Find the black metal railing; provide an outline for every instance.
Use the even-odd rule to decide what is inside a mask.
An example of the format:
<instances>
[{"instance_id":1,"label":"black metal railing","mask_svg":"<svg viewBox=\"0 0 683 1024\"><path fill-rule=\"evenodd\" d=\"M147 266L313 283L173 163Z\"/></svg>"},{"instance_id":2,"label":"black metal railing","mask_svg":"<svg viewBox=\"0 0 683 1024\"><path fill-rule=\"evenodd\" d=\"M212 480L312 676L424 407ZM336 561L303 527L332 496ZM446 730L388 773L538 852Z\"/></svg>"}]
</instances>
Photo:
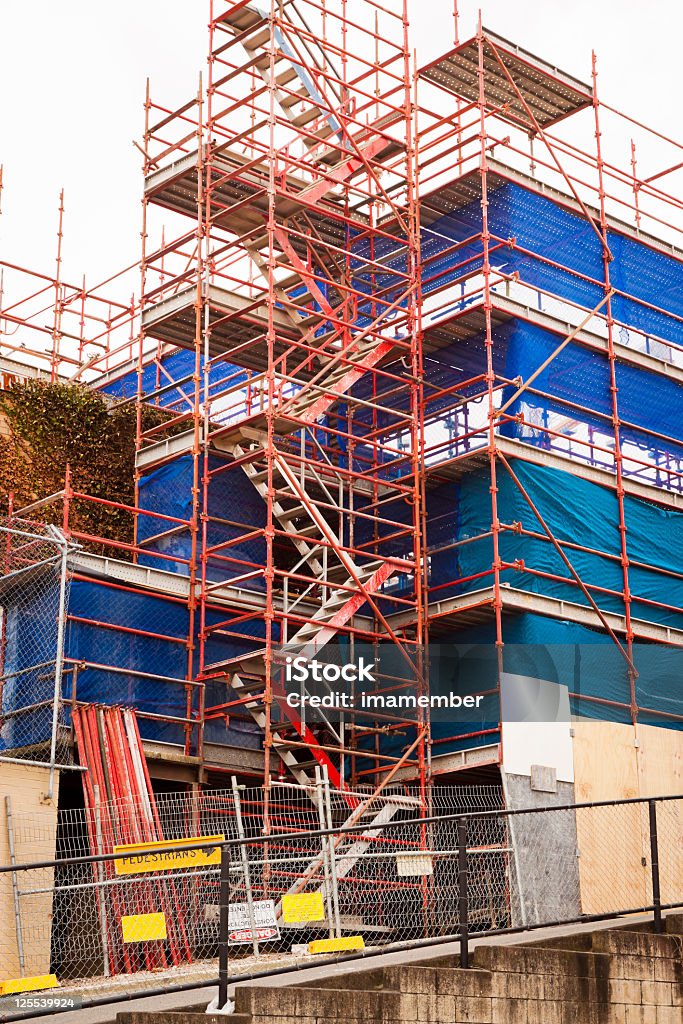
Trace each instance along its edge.
<instances>
[{"instance_id":1,"label":"black metal railing","mask_svg":"<svg viewBox=\"0 0 683 1024\"><path fill-rule=\"evenodd\" d=\"M16 945L23 946L22 972L29 975L30 941L22 932L27 918L33 923L49 901L53 936L61 915L87 934L92 961L73 960L52 941L50 969L58 973L63 994L71 982L100 984L110 962L125 964L127 998L218 985L218 1007L226 1006L229 982L278 974L302 967L302 959L268 970L269 953L278 952L279 962L291 938L313 939L327 933L331 951L345 944L338 941L353 931L366 948L328 958L335 961L372 957L390 951L458 941L460 967L468 968L471 939L484 935L529 930L537 927L603 920L627 914L652 914L654 931L663 930L662 911L683 907L683 795L418 817L405 810L399 818L378 823L376 818L346 827L182 842L152 844L142 851L137 874L126 849L103 854L1 865L0 876L10 875L16 918ZM170 947L172 936L199 974L181 985L161 984L148 965L168 964L170 977L179 960ZM162 910L164 933L123 939L116 959L111 943L119 941L124 919L158 917L147 910ZM249 919L240 934L258 955L250 971L235 940L230 911L240 906ZM268 900L271 904L277 925L261 939L254 914ZM316 908L287 919L286 897L305 897L302 905ZM25 1019L44 1011L14 1013L5 998L3 1021ZM119 1001L122 990L108 996L82 999L82 1006ZM17 950L7 947L0 955L8 963Z\"/></svg>"}]
</instances>

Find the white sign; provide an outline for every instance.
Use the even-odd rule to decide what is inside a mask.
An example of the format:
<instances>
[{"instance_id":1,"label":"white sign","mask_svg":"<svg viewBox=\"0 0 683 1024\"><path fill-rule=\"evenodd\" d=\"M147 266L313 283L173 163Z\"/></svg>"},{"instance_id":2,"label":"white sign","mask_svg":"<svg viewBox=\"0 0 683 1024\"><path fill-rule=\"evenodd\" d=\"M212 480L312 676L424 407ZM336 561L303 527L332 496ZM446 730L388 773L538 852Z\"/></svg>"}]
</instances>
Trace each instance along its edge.
<instances>
[{"instance_id":1,"label":"white sign","mask_svg":"<svg viewBox=\"0 0 683 1024\"><path fill-rule=\"evenodd\" d=\"M409 877L433 875L433 865L431 855L423 853L406 853L396 855L396 859L397 873L399 877Z\"/></svg>"},{"instance_id":2,"label":"white sign","mask_svg":"<svg viewBox=\"0 0 683 1024\"><path fill-rule=\"evenodd\" d=\"M251 928L249 909L249 904L245 902L231 904L229 908L229 941L234 944L249 943L255 940L263 941L279 938L279 929L276 914L274 900L268 900L254 901L252 905L255 929Z\"/></svg>"}]
</instances>

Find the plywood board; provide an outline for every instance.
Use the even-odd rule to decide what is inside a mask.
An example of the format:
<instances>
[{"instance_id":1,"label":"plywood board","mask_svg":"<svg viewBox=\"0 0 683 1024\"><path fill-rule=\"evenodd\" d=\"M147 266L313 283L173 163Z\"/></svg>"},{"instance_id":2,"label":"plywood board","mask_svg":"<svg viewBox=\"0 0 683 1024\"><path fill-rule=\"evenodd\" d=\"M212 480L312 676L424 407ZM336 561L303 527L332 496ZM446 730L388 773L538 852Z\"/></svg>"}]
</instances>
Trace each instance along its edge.
<instances>
[{"instance_id":1,"label":"plywood board","mask_svg":"<svg viewBox=\"0 0 683 1024\"><path fill-rule=\"evenodd\" d=\"M51 860L55 855L57 815L58 772L52 802L43 798L49 784L49 768L1 762L0 767L0 864L10 864L8 833L5 796L10 798L15 831L15 850L17 862L30 862L37 859ZM54 869L47 868L19 874L19 888L36 890L36 894L20 896L20 918L25 962L23 974L33 976L43 976L50 970L50 953L52 926L52 889L54 877ZM15 978L21 974L17 946L16 923L12 887L12 875L7 873L0 876L0 979Z\"/></svg>"},{"instance_id":2,"label":"plywood board","mask_svg":"<svg viewBox=\"0 0 683 1024\"><path fill-rule=\"evenodd\" d=\"M619 808L593 808L577 811L577 833L582 913L596 914L642 906L647 903L647 874L643 864L643 832L642 811L638 804ZM639 783L634 731L630 725L592 720L576 720L574 727L575 798L577 803L616 799L627 799L639 796Z\"/></svg>"},{"instance_id":3,"label":"plywood board","mask_svg":"<svg viewBox=\"0 0 683 1024\"><path fill-rule=\"evenodd\" d=\"M633 726L624 724L584 719L573 722L575 794L577 803L683 793L683 733L652 726ZM577 832L582 911L589 915L636 908L652 903L648 806L644 804L607 808L589 808L577 811ZM660 841L660 871L663 902L673 901L672 892L680 892L683 876L682 854L683 846L683 805L679 802L658 805Z\"/></svg>"},{"instance_id":4,"label":"plywood board","mask_svg":"<svg viewBox=\"0 0 683 1024\"><path fill-rule=\"evenodd\" d=\"M640 795L645 797L683 794L683 732L639 724L635 730L638 741L638 763ZM659 861L661 896L663 903L680 902L683 891L683 800L673 801L662 801L657 804L657 825L659 841Z\"/></svg>"}]
</instances>

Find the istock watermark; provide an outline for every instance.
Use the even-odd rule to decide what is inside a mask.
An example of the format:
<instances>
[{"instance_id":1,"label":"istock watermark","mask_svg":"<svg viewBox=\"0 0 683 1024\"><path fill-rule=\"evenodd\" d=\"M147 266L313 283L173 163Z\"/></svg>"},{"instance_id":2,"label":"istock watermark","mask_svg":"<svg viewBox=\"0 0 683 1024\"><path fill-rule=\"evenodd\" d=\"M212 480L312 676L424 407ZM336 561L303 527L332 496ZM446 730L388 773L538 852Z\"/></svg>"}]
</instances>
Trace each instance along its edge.
<instances>
[{"instance_id":1,"label":"istock watermark","mask_svg":"<svg viewBox=\"0 0 683 1024\"><path fill-rule=\"evenodd\" d=\"M350 662L340 665L330 662L318 661L316 657L310 661L304 654L296 657L287 656L285 660L285 678L287 682L304 683L309 681L320 682L338 682L342 680L346 682L375 682L376 664L374 660L368 664L362 655L357 664Z\"/></svg>"},{"instance_id":2,"label":"istock watermark","mask_svg":"<svg viewBox=\"0 0 683 1024\"><path fill-rule=\"evenodd\" d=\"M595 642L551 644L506 643L500 652L494 644L435 643L422 648L385 642L374 645L340 640L318 647L281 648L274 661L274 692L279 700L308 722L355 721L362 726L374 718L380 721L416 722L428 716L433 723L470 724L473 729L495 728L502 722L568 723L575 717L594 717L596 700L607 694L614 716L630 717L631 685L620 650L612 643L596 638ZM641 706L667 712L683 667L682 651L652 644L634 645L634 659L638 669L637 694Z\"/></svg>"},{"instance_id":3,"label":"istock watermark","mask_svg":"<svg viewBox=\"0 0 683 1024\"><path fill-rule=\"evenodd\" d=\"M421 712L428 710L432 718L440 714L447 720L453 719L479 721L484 711L488 694L475 687L463 687L462 680L455 680L456 685L448 685L447 677L453 673L443 673L444 657L436 658L436 649L403 651L391 644L370 645L355 645L353 652L345 644L328 644L320 651L282 652L277 660L284 698L288 707L302 711L310 722L318 717L329 722L354 711L362 714L400 712L402 719L418 719ZM427 684L425 654L431 658L431 681Z\"/></svg>"}]
</instances>

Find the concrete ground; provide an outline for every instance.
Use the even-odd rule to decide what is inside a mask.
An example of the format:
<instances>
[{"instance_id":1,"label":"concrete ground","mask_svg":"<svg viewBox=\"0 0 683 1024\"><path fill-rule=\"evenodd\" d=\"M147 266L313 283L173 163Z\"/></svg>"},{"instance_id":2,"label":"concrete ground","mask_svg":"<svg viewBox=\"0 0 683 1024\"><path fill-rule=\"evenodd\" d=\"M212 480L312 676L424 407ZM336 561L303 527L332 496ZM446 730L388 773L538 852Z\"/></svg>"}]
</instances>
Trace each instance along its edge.
<instances>
[{"instance_id":1,"label":"concrete ground","mask_svg":"<svg viewBox=\"0 0 683 1024\"><path fill-rule=\"evenodd\" d=\"M160 1011L205 1006L217 995L216 985L205 988L159 996L143 996L120 1000L112 1004L31 1018L37 1024L115 1024L117 1013L125 1011ZM437 945L387 953L340 964L315 965L272 977L243 982L250 985L285 986L296 980L297 984L315 980L322 976L340 975L373 967L422 962L448 955L458 956L460 945L456 942L445 942ZM507 935L496 934L471 940L470 945L472 949L479 945L513 945L520 942L546 940L627 925L633 926L651 921L651 915L631 915L602 922L548 927ZM231 996L236 985L230 985ZM91 996L96 997L98 993L94 989Z\"/></svg>"}]
</instances>

